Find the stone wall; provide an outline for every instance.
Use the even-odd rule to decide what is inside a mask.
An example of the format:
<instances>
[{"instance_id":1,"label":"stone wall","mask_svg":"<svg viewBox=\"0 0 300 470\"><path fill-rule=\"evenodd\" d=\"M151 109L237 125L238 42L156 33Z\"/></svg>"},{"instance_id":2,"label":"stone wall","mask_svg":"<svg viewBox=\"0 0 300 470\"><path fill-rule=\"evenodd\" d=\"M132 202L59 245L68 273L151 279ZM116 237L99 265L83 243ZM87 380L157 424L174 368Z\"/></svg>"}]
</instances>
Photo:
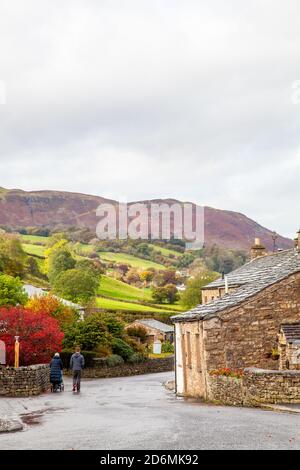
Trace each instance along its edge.
<instances>
[{"instance_id":1,"label":"stone wall","mask_svg":"<svg viewBox=\"0 0 300 470\"><path fill-rule=\"evenodd\" d=\"M300 371L288 370L279 371L275 370L245 369L243 378L244 396L244 403L246 404L250 403L251 405L266 403L300 403Z\"/></svg>"},{"instance_id":2,"label":"stone wall","mask_svg":"<svg viewBox=\"0 0 300 470\"><path fill-rule=\"evenodd\" d=\"M237 406L242 406L244 402L244 398L243 387L242 379L238 378L229 377L223 376L210 376L208 382L209 391L208 392L208 399L211 401L222 404Z\"/></svg>"},{"instance_id":3,"label":"stone wall","mask_svg":"<svg viewBox=\"0 0 300 470\"><path fill-rule=\"evenodd\" d=\"M25 396L38 395L48 390L50 386L50 370L49 365L32 365L34 366L16 368L10 367L0 367L0 396L14 396L12 397Z\"/></svg>"},{"instance_id":4,"label":"stone wall","mask_svg":"<svg viewBox=\"0 0 300 470\"><path fill-rule=\"evenodd\" d=\"M166 372L174 370L174 356L170 356L165 358L149 359L144 362L133 364L135 363L125 363L121 365L113 367L109 367L100 362L98 364L95 360L95 367L91 368L87 368L83 370L83 378L102 378L117 377L137 375L152 373ZM64 375L70 375L72 371L68 370L64 370Z\"/></svg>"},{"instance_id":5,"label":"stone wall","mask_svg":"<svg viewBox=\"0 0 300 470\"><path fill-rule=\"evenodd\" d=\"M289 371L267 370L252 368L244 369L244 374L242 378L235 378L223 376L210 375L208 379L208 397L209 401L227 405L240 406L259 406L264 404L285 403L300 403L300 371Z\"/></svg>"}]
</instances>

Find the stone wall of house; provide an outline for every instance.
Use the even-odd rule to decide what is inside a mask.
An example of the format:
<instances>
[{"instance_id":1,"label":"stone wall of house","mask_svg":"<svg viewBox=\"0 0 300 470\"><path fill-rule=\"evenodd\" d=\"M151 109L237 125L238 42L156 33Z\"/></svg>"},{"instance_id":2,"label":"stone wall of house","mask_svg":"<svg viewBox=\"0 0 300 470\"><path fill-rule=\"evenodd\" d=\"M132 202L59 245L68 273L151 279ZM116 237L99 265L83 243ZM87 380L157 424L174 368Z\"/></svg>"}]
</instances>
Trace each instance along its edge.
<instances>
[{"instance_id":1,"label":"stone wall of house","mask_svg":"<svg viewBox=\"0 0 300 470\"><path fill-rule=\"evenodd\" d=\"M273 359L272 351L278 349L278 334L282 323L300 322L300 273L297 273L274 285L269 287L238 307L222 312L220 316L203 321L204 332L203 337L206 360L208 370L224 367L239 369L247 367L254 367L270 369L278 369L279 361Z\"/></svg>"},{"instance_id":2,"label":"stone wall of house","mask_svg":"<svg viewBox=\"0 0 300 470\"><path fill-rule=\"evenodd\" d=\"M284 371L249 368L244 370L244 374L242 378L235 378L223 376L209 375L208 382L208 400L216 403L234 406L259 406L264 404L285 403L300 403L300 371L292 371L286 370Z\"/></svg>"},{"instance_id":3,"label":"stone wall of house","mask_svg":"<svg viewBox=\"0 0 300 470\"><path fill-rule=\"evenodd\" d=\"M209 376L208 383L208 400L217 403L235 406L242 406L244 402L244 398L243 387L242 379L230 377L212 375L214 376Z\"/></svg>"},{"instance_id":4,"label":"stone wall of house","mask_svg":"<svg viewBox=\"0 0 300 470\"><path fill-rule=\"evenodd\" d=\"M166 372L174 370L174 355L164 358L148 359L147 361L139 363L125 363L118 366L113 367L109 367L101 362L94 361L96 365L92 368L88 368L84 369L82 374L84 378L102 378L117 377L137 375L152 373ZM70 370L65 370L63 375L69 375L71 374Z\"/></svg>"},{"instance_id":5,"label":"stone wall of house","mask_svg":"<svg viewBox=\"0 0 300 470\"><path fill-rule=\"evenodd\" d=\"M13 396L11 397L25 396L38 395L48 390L50 386L50 372L49 365L32 365L34 366L16 368L10 367L0 367L0 396Z\"/></svg>"},{"instance_id":6,"label":"stone wall of house","mask_svg":"<svg viewBox=\"0 0 300 470\"><path fill-rule=\"evenodd\" d=\"M243 378L244 398L244 404L253 404L251 405L266 403L278 403L282 402L287 403L300 403L300 371L288 370L279 371L277 370L271 370L251 369L245 369Z\"/></svg>"}]
</instances>

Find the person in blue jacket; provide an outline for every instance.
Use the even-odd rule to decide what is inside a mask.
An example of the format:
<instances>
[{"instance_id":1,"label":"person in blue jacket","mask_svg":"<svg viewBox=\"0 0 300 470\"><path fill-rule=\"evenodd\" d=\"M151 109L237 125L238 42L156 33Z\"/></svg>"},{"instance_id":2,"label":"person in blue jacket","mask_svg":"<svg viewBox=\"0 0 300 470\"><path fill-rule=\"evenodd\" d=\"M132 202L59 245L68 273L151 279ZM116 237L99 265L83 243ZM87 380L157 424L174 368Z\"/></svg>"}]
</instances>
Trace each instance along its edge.
<instances>
[{"instance_id":1,"label":"person in blue jacket","mask_svg":"<svg viewBox=\"0 0 300 470\"><path fill-rule=\"evenodd\" d=\"M50 381L53 387L54 392L62 382L62 376L63 364L61 359L59 353L55 353L55 354L50 364Z\"/></svg>"}]
</instances>

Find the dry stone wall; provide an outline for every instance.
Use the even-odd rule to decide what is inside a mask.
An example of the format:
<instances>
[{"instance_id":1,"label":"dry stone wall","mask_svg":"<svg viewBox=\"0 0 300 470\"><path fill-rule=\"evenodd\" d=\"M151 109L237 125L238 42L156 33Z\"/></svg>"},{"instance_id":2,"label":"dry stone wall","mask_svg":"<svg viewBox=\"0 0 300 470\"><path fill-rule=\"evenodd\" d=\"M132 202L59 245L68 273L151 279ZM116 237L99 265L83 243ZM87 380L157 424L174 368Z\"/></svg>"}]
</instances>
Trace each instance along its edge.
<instances>
[{"instance_id":1,"label":"dry stone wall","mask_svg":"<svg viewBox=\"0 0 300 470\"><path fill-rule=\"evenodd\" d=\"M223 376L210 375L208 379L208 390L209 388L208 398L210 401L227 405L240 406L259 406L263 404L286 403L300 403L300 371L284 370L285 371L271 370L266 370L253 368L249 368L244 370L243 378L235 378Z\"/></svg>"},{"instance_id":2,"label":"dry stone wall","mask_svg":"<svg viewBox=\"0 0 300 470\"><path fill-rule=\"evenodd\" d=\"M49 365L32 365L34 366L16 368L12 367L0 367L0 396L10 396L14 397L25 396L38 395L48 390L50 386L50 370Z\"/></svg>"}]
</instances>

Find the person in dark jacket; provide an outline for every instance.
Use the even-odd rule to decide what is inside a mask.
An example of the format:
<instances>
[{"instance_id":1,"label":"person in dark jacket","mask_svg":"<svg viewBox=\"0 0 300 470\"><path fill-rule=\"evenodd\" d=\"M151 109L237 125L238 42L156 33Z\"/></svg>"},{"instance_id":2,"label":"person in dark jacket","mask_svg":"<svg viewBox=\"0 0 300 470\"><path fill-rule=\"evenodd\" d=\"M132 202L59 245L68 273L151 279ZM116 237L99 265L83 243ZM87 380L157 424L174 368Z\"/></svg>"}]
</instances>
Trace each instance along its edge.
<instances>
[{"instance_id":1,"label":"person in dark jacket","mask_svg":"<svg viewBox=\"0 0 300 470\"><path fill-rule=\"evenodd\" d=\"M50 381L53 387L54 391L56 390L58 385L62 384L62 376L63 364L60 357L59 353L55 353L55 354L50 364Z\"/></svg>"},{"instance_id":2,"label":"person in dark jacket","mask_svg":"<svg viewBox=\"0 0 300 470\"><path fill-rule=\"evenodd\" d=\"M81 372L84 367L85 362L83 356L80 352L80 347L76 347L75 352L71 357L70 362L70 368L72 369L73 373L73 391L75 391L80 392L81 378Z\"/></svg>"}]
</instances>

